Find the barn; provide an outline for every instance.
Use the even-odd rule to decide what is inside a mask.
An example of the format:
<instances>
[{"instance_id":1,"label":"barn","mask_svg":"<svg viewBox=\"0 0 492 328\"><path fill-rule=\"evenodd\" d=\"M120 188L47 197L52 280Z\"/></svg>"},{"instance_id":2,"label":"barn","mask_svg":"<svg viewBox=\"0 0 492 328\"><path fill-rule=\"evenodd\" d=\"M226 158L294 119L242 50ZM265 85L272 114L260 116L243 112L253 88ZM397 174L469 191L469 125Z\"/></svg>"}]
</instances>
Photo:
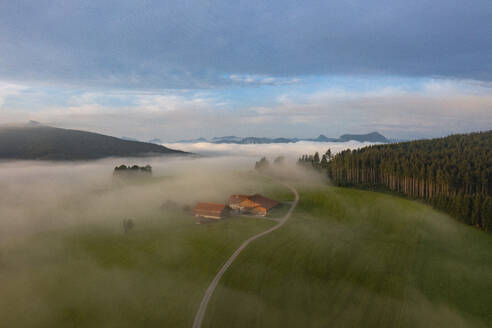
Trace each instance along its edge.
<instances>
[{"instance_id":1,"label":"barn","mask_svg":"<svg viewBox=\"0 0 492 328\"><path fill-rule=\"evenodd\" d=\"M274 200L263 196L259 194L254 194L256 195L249 196L248 198L255 203L264 208L268 211L273 208L279 205L279 202L278 202Z\"/></svg>"},{"instance_id":2,"label":"barn","mask_svg":"<svg viewBox=\"0 0 492 328\"><path fill-rule=\"evenodd\" d=\"M245 201L248 200L248 196L246 195L231 195L229 198L228 203L229 207L234 210L240 210L241 206L240 204Z\"/></svg>"},{"instance_id":3,"label":"barn","mask_svg":"<svg viewBox=\"0 0 492 328\"><path fill-rule=\"evenodd\" d=\"M197 217L201 217L211 219L220 219L224 218L227 214L227 206L224 204L210 203L200 202L198 203L197 203L194 209L194 215Z\"/></svg>"},{"instance_id":4,"label":"barn","mask_svg":"<svg viewBox=\"0 0 492 328\"><path fill-rule=\"evenodd\" d=\"M235 210L243 213L247 213L264 216L267 215L268 211L273 208L280 204L276 201L258 194L248 196L244 195L233 195L229 197L228 203L229 207Z\"/></svg>"}]
</instances>

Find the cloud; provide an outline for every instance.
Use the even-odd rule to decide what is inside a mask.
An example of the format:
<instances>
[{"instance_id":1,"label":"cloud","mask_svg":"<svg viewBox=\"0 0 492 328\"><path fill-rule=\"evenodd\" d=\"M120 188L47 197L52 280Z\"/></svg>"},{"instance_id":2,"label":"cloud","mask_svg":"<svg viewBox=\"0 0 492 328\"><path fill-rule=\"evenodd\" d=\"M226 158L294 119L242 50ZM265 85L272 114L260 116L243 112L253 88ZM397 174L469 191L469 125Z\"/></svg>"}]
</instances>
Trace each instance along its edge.
<instances>
[{"instance_id":1,"label":"cloud","mask_svg":"<svg viewBox=\"0 0 492 328\"><path fill-rule=\"evenodd\" d=\"M301 79L297 78L280 78L268 76L260 75L254 75L248 74L244 75L232 74L228 76L231 81L240 85L273 85L277 86L284 85L296 84L301 82Z\"/></svg>"},{"instance_id":2,"label":"cloud","mask_svg":"<svg viewBox=\"0 0 492 328\"><path fill-rule=\"evenodd\" d=\"M385 88L362 92L358 92L336 89L330 89L299 98L282 95L275 106L263 106L252 109L266 120L270 117L272 122L276 121L281 118L294 124L305 125L312 127L333 126L341 125L343 129L355 132L362 132L372 130L377 130L393 135L396 131L400 137L439 136L452 133L490 129L492 125L492 90L485 88L470 88L468 81L464 84L451 81L433 81L424 85L422 90L407 90L400 88Z\"/></svg>"},{"instance_id":3,"label":"cloud","mask_svg":"<svg viewBox=\"0 0 492 328\"><path fill-rule=\"evenodd\" d=\"M10 96L14 96L20 94L24 89L25 91L26 87L18 84L7 83L3 82L5 83L0 82L0 108L2 107L5 102L5 99Z\"/></svg>"},{"instance_id":4,"label":"cloud","mask_svg":"<svg viewBox=\"0 0 492 328\"><path fill-rule=\"evenodd\" d=\"M373 144L371 143L363 143L354 141L346 142L316 142L302 141L295 143L273 144L217 144L205 142L195 143L169 143L164 145L168 147L178 149L203 155L224 156L235 156L248 157L257 159L265 156L271 159L278 156L284 156L290 159L295 159L304 154L313 154L318 151L321 154L325 153L327 149L331 149L332 153L337 153L343 150L360 148Z\"/></svg>"},{"instance_id":5,"label":"cloud","mask_svg":"<svg viewBox=\"0 0 492 328\"><path fill-rule=\"evenodd\" d=\"M348 2L312 1L308 3L291 0L281 1L246 1L236 4L223 0L211 2L197 1L147 1L143 4L132 1L111 1L92 3L84 1L3 1L0 5L0 75L6 79L104 87L152 89L175 88L210 88L227 85L259 83L284 83L306 75L348 74L371 75L426 76L465 78L491 82L492 69L489 64L492 53L492 40L489 35L492 25L492 3L487 0L475 0L472 7L466 0L406 1L352 1Z\"/></svg>"},{"instance_id":6,"label":"cloud","mask_svg":"<svg viewBox=\"0 0 492 328\"><path fill-rule=\"evenodd\" d=\"M492 123L492 88L470 81L440 80L430 80L415 86L378 86L362 90L339 87L329 87L310 92L299 92L286 89L284 93L268 95L261 100L259 105L250 105L243 100L234 100L221 91L205 91L121 92L85 92L73 94L59 104L46 106L44 99L53 98L53 91L40 96L30 89L26 91L10 91L9 102L2 110L2 119L7 122L35 120L54 126L87 130L118 136L134 137L143 140L158 138L165 141L227 135L269 137L315 137L320 134L336 137L344 133L366 133L376 130L389 137L400 138L433 137L457 133L491 129ZM14 98L27 99L41 97L37 100L30 99L36 104L32 109L27 104L17 108L11 104Z\"/></svg>"}]
</instances>

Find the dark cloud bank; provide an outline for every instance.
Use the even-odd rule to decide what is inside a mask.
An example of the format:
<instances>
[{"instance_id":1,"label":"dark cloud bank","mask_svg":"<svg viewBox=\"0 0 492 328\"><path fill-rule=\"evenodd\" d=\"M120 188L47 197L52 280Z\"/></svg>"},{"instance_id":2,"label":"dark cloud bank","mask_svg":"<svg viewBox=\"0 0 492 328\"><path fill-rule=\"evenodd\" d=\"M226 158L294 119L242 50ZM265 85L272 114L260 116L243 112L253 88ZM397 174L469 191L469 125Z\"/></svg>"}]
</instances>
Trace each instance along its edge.
<instances>
[{"instance_id":1,"label":"dark cloud bank","mask_svg":"<svg viewBox=\"0 0 492 328\"><path fill-rule=\"evenodd\" d=\"M298 76L314 74L361 74L452 77L488 81L492 80L492 68L489 64L492 57L492 19L492 1L435 0L431 1L361 1L339 2L315 1L242 1L238 2L222 1L108 1L100 2L72 1L3 1L0 5L0 74L4 79L17 80L52 81L85 85L154 88L201 88L239 83L227 75L236 73L259 74L274 76Z\"/></svg>"}]
</instances>

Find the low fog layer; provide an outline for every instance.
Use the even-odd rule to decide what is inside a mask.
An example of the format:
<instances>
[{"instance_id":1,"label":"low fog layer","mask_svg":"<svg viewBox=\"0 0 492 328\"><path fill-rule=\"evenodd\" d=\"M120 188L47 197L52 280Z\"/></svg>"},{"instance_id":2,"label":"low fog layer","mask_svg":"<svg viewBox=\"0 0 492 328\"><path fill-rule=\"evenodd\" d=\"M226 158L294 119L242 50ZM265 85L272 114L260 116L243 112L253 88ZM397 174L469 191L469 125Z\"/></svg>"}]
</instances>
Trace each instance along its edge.
<instances>
[{"instance_id":1,"label":"low fog layer","mask_svg":"<svg viewBox=\"0 0 492 328\"><path fill-rule=\"evenodd\" d=\"M183 215L183 206L191 207L198 201L225 202L231 193L265 193L272 186L261 182L264 178L253 171L254 163L261 156L267 156L270 161L276 156L284 154L287 158L285 165L273 166L273 174L312 183L328 184L326 176L296 165L296 158L303 153L323 152L330 147L334 153L342 149L360 147L361 143L298 143L267 145L235 145L189 144L188 150L202 149L201 154L222 153L221 156L194 157L118 158L86 162L63 162L17 161L0 163L0 265L8 269L2 271L4 298L0 298L0 316L10 315L10 322L17 322L20 314L33 312L33 316L24 318L26 322L50 322L58 319L58 305L63 304L83 309L93 306L100 306L106 318L121 320L119 304L129 302L133 309L139 307L130 300L148 300L150 292L145 288L164 291L158 299L166 304L187 304L181 299L177 299L173 288L181 288L186 281L188 293L183 296L192 299L191 290L205 287L195 282L195 273L189 274L190 280L182 280L171 265L160 272L158 281L132 270L108 269L99 262L102 257L78 253L78 248L63 242L66 237L77 240L75 234L86 236L81 240L98 241L99 230L110 231L102 237L111 239L96 251L121 245L112 236L123 234L122 220L132 219L135 223L135 230L151 226L155 217L164 222L165 228L181 229L170 226L178 220L188 220L190 226L196 227L191 213ZM423 307L409 310L433 313L432 317L466 326L466 322L444 304L436 307L423 296L417 294L410 298ZM152 178L123 179L112 176L114 167L121 164L144 166L150 164L153 168ZM181 256L189 245L178 241L176 249L171 249L167 261L186 267L187 258ZM334 222L330 227L339 235L344 234L344 245L358 235ZM395 301L364 293L363 298L372 297L383 305ZM161 206L169 201L176 204L181 215ZM40 232L48 238L30 238ZM354 213L364 215L368 209L363 208ZM315 228L307 226L303 233L313 232ZM142 253L143 263L151 258ZM341 203L342 208L350 208L350 204ZM95 239L83 239L94 233ZM64 286L69 286L65 295ZM436 229L444 229L440 224Z\"/></svg>"},{"instance_id":2,"label":"low fog layer","mask_svg":"<svg viewBox=\"0 0 492 328\"><path fill-rule=\"evenodd\" d=\"M257 144L217 144L205 142L195 143L175 143L163 144L163 146L204 155L228 155L252 157L271 156L277 156L282 155L291 158L297 158L303 154L313 154L317 151L321 154L326 152L327 149L331 149L333 154L346 149L352 149L364 147L373 143L352 141L348 142L318 142L302 141L295 143Z\"/></svg>"},{"instance_id":3,"label":"low fog layer","mask_svg":"<svg viewBox=\"0 0 492 328\"><path fill-rule=\"evenodd\" d=\"M207 159L155 159L144 161L114 159L87 163L62 164L58 163L15 162L0 164L0 188L2 192L0 199L0 247L5 246L7 241L25 234L46 230L70 228L74 225L100 224L120 229L122 219L144 217L149 213L155 212L165 201L172 201L180 206L192 206L198 201L225 202L229 194L262 192L255 188L255 182L244 177L243 169L254 166L254 162L240 164L226 158L216 159ZM122 163L143 165L150 162L154 169L153 179L145 181L129 181L113 178L113 167Z\"/></svg>"},{"instance_id":4,"label":"low fog layer","mask_svg":"<svg viewBox=\"0 0 492 328\"><path fill-rule=\"evenodd\" d=\"M301 142L293 144L247 145L199 143L174 145L174 147L208 156L197 158L172 157L140 158L113 158L104 160L84 162L58 162L24 161L0 162L0 188L2 192L0 199L0 240L5 241L22 233L69 226L73 224L90 224L95 222L108 223L119 228L118 222L125 218L139 217L159 207L164 201L171 200L182 206L192 206L198 201L224 202L231 193L259 192L252 181L244 177L245 172L251 171L255 163L261 156L266 156L271 162L275 156L283 155L287 157L285 165L281 168L276 167L276 173L292 178L300 177L304 180L311 178L313 173L304 172L294 164L298 156L304 153L325 152L329 147L335 152L348 148L355 148L364 145L356 142L344 143L326 143ZM135 165L153 165L153 181L142 183L129 183L113 178L113 168L119 164ZM318 176L311 181L320 181Z\"/></svg>"}]
</instances>

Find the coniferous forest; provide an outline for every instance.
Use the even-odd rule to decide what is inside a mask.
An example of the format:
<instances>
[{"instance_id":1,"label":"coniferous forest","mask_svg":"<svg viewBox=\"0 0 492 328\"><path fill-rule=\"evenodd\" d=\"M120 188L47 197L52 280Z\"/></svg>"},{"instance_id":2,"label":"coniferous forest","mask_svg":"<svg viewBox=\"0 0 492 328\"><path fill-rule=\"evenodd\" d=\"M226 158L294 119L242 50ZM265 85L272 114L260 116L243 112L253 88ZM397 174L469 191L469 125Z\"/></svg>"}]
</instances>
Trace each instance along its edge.
<instances>
[{"instance_id":1,"label":"coniferous forest","mask_svg":"<svg viewBox=\"0 0 492 328\"><path fill-rule=\"evenodd\" d=\"M424 200L436 208L446 212L467 224L476 226L488 231L492 231L492 131L467 134L455 135L442 138L371 146L353 150L345 150L333 156L329 150L320 158L318 153L313 156L304 155L299 160L299 164L312 166L326 171L334 183L339 186L355 186L375 188L383 187L416 198Z\"/></svg>"}]
</instances>

